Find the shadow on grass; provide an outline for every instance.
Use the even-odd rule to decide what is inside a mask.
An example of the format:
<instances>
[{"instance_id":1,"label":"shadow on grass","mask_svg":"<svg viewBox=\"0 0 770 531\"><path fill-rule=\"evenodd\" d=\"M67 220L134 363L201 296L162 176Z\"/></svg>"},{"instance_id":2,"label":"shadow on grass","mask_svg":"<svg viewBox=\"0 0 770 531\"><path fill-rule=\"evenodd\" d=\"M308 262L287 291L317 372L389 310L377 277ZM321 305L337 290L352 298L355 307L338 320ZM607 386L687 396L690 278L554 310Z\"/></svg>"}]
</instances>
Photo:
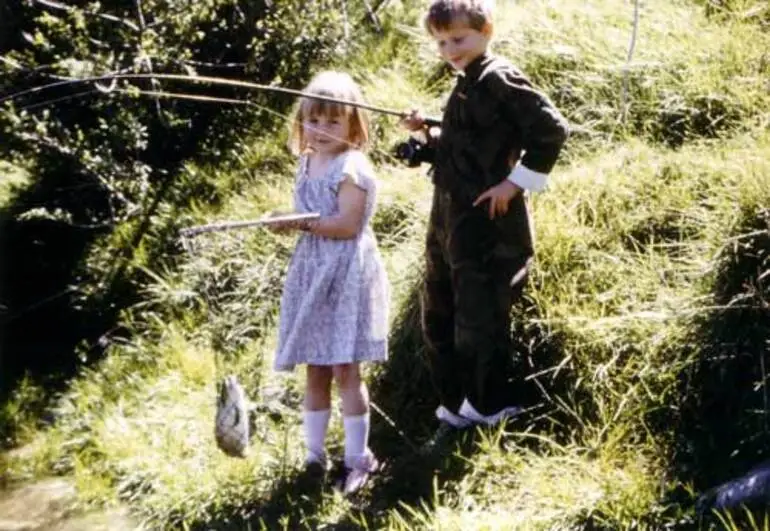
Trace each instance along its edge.
<instances>
[{"instance_id":1,"label":"shadow on grass","mask_svg":"<svg viewBox=\"0 0 770 531\"><path fill-rule=\"evenodd\" d=\"M35 181L0 211L0 338L0 406L7 401L25 377L45 391L38 403L23 403L24 410L47 422L52 419L45 412L48 403L81 368L97 362L113 338L127 335L119 323L119 312L137 302L136 280L128 265L134 253L150 230L153 218L171 188L173 171L158 183L150 205L137 221L131 241L121 249L110 249L111 260L100 271L87 263L99 252L104 252L105 242L115 228L106 218L110 210L109 195L91 176L80 173L74 161L55 160L49 168L41 169ZM0 448L14 444L14 423L0 417ZM72 220L28 216L27 212L44 207L66 211Z\"/></svg>"},{"instance_id":2,"label":"shadow on grass","mask_svg":"<svg viewBox=\"0 0 770 531\"><path fill-rule=\"evenodd\" d=\"M437 405L424 355L419 320L419 282L415 283L396 320L391 335L391 358L380 367L369 388L373 405L370 445L383 463L383 469L375 475L361 494L350 500L351 506L335 523L324 521L326 503L333 503L327 493L302 494L302 480L296 474L284 480L279 480L267 499L256 500L247 507L237 506L220 509L220 519L199 524L195 529L316 529L376 529L384 527L397 511L409 521L405 506L418 510L434 505L436 488L447 490L472 470L474 456L479 450L480 431L469 430L456 434L445 452L427 456L417 452L418 447L430 437L437 427L434 412ZM544 336L541 329L527 324L536 311L532 307L518 310L514 333L518 352L522 353L519 378L524 381L526 375L541 374L521 384L521 403L541 404L535 411L514 422L510 429L548 432L550 437L568 424L558 420L558 415L543 394L559 394L568 383L567 370L554 377L547 369L555 366L562 358L560 343L555 336Z\"/></svg>"},{"instance_id":3,"label":"shadow on grass","mask_svg":"<svg viewBox=\"0 0 770 531\"><path fill-rule=\"evenodd\" d=\"M316 515L330 499L330 493L321 483L313 482L301 473L296 473L278 480L267 498L254 503L233 507L224 507L220 512L223 516L215 521L204 522L188 527L192 531L237 531L271 529L314 529L318 527Z\"/></svg>"},{"instance_id":4,"label":"shadow on grass","mask_svg":"<svg viewBox=\"0 0 770 531\"><path fill-rule=\"evenodd\" d=\"M431 381L420 329L419 282L415 282L395 324L391 336L391 356L385 369L371 385L372 402L383 412L373 411L371 444L374 451L388 460L388 465L374 481L359 515L370 528L380 528L393 511L399 511L408 520L405 506L417 509L434 506L436 488L444 490L460 480L473 469L473 458L480 450L480 432L473 429L454 435L447 452L425 457L415 450L435 432L437 425L434 413L438 403ZM525 303L514 309L513 349L518 355L514 377L520 384L514 401L532 409L510 424L511 429L554 433L556 425L563 425L548 397L562 392L568 384L568 371L555 374L551 370L563 358L563 350L556 336L545 336L542 330L531 324L538 309Z\"/></svg>"},{"instance_id":5,"label":"shadow on grass","mask_svg":"<svg viewBox=\"0 0 770 531\"><path fill-rule=\"evenodd\" d=\"M698 493L743 474L770 456L770 392L767 388L770 346L770 210L764 209L757 212L745 212L742 222L724 246L713 290L715 308L698 325L691 341L694 351L694 364L680 377L682 404L679 409L675 436L674 475L684 483L691 483Z\"/></svg>"},{"instance_id":6,"label":"shadow on grass","mask_svg":"<svg viewBox=\"0 0 770 531\"><path fill-rule=\"evenodd\" d=\"M79 364L75 348L82 343L93 344L104 331L114 325L117 309L106 306L93 312L83 307L82 295L76 291L83 271L82 264L92 247L110 229L89 226L89 217L107 210L108 194L79 172L75 164L60 162L60 166L40 173L33 184L19 193L0 213L2 236L0 279L3 330L0 339L0 403L25 373L49 389L73 374ZM72 216L74 224L54 219L24 217L26 212L39 207L60 208Z\"/></svg>"}]
</instances>

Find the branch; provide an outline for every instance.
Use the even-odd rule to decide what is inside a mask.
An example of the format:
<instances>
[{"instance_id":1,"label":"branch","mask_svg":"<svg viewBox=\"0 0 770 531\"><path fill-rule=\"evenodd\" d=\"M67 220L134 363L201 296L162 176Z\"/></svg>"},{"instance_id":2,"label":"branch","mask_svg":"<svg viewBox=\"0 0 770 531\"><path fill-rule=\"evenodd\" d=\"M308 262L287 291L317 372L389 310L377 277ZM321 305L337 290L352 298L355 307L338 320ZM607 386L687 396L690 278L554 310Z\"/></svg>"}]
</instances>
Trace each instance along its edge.
<instances>
[{"instance_id":1,"label":"branch","mask_svg":"<svg viewBox=\"0 0 770 531\"><path fill-rule=\"evenodd\" d=\"M153 72L152 60L149 55L145 54L141 44L146 27L145 20L143 13L141 0L135 0L135 4L136 8L140 34L139 39L139 52L141 55L142 61L151 75ZM168 122L163 114L163 110L161 105L160 98L156 96L155 101L155 107L158 118L163 125L168 128ZM160 89L159 83L155 78L151 78L150 81L154 91L159 91Z\"/></svg>"},{"instance_id":2,"label":"branch","mask_svg":"<svg viewBox=\"0 0 770 531\"><path fill-rule=\"evenodd\" d=\"M626 62L623 82L622 99L621 106L622 104L622 121L625 122L627 113L628 83L629 70L635 47L638 29L639 19L639 0L634 0L634 12L633 29Z\"/></svg>"},{"instance_id":3,"label":"branch","mask_svg":"<svg viewBox=\"0 0 770 531\"><path fill-rule=\"evenodd\" d=\"M100 175L99 171L86 162L75 150L61 144L52 138L30 133L22 132L18 134L21 139L51 150L71 160L76 161L80 169L94 178L116 198L120 200L126 207L130 209L131 203L120 190L116 189L109 181ZM112 213L112 218L116 219L114 209Z\"/></svg>"},{"instance_id":4,"label":"branch","mask_svg":"<svg viewBox=\"0 0 770 531\"><path fill-rule=\"evenodd\" d=\"M367 11L368 17L373 24L378 33L382 31L381 25L377 16L375 8L374 10L368 0L364 0L364 4ZM379 5L377 9L379 9Z\"/></svg>"},{"instance_id":5,"label":"branch","mask_svg":"<svg viewBox=\"0 0 770 531\"><path fill-rule=\"evenodd\" d=\"M134 31L138 32L140 28L130 21L111 15L94 11L79 10L75 7L59 3L52 0L28 0L31 2L36 3L49 8L68 12L79 11L84 14L93 16L116 23L123 24Z\"/></svg>"}]
</instances>

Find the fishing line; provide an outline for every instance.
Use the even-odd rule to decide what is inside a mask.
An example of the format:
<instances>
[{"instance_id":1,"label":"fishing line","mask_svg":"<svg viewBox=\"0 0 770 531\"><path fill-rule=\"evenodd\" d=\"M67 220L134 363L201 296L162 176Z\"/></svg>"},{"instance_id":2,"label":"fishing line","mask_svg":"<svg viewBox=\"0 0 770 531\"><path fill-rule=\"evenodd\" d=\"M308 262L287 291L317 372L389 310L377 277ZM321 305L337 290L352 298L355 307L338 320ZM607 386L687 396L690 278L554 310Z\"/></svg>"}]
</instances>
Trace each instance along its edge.
<instances>
[{"instance_id":1,"label":"fishing line","mask_svg":"<svg viewBox=\"0 0 770 531\"><path fill-rule=\"evenodd\" d=\"M370 398L369 402L371 408L379 414L398 434L415 452L419 451L419 446L401 430L393 420L382 410L380 406Z\"/></svg>"},{"instance_id":2,"label":"fishing line","mask_svg":"<svg viewBox=\"0 0 770 531\"><path fill-rule=\"evenodd\" d=\"M287 88L244 81L210 76L193 76L177 74L154 74L114 74L73 79L55 82L15 92L0 98L0 103L27 95L69 84L94 83L119 79L148 79L191 82L196 83L205 83L273 92L337 103L363 108L372 111L404 118L407 113L359 102L324 96Z\"/></svg>"},{"instance_id":3,"label":"fishing line","mask_svg":"<svg viewBox=\"0 0 770 531\"><path fill-rule=\"evenodd\" d=\"M160 97L164 98L195 101L207 103L223 103L253 107L285 120L291 119L290 115L276 111L266 106L252 101L204 95L163 91L144 90L132 87L128 89L116 88L105 91L94 89L74 94L19 107L19 110L28 110L97 93L107 95L115 93L130 96L135 95L154 98ZM386 157L392 162L398 161L389 151L372 147L374 151ZM358 147L346 139L336 137L332 135L326 135L337 141L353 147ZM319 97L319 99L332 101L342 104L344 100L336 100L332 98ZM364 108L355 102L343 103ZM60 86L62 82L58 82L46 86ZM302 97L312 98L316 95L310 94Z\"/></svg>"},{"instance_id":4,"label":"fishing line","mask_svg":"<svg viewBox=\"0 0 770 531\"><path fill-rule=\"evenodd\" d=\"M274 92L312 99L362 108L370 111L402 118L408 117L408 113L365 103L325 96L277 86L260 84L246 81L210 76L194 76L178 74L161 74L157 73L145 74L114 73L106 75L81 78L74 78L46 84L19 91L0 97L0 103L19 98L23 96L47 90L69 84L94 83L105 81L114 81L120 79L141 79L179 81L197 83L204 83ZM427 116L424 121L427 127L440 125L441 120Z\"/></svg>"},{"instance_id":5,"label":"fishing line","mask_svg":"<svg viewBox=\"0 0 770 531\"><path fill-rule=\"evenodd\" d=\"M66 96L64 96L50 100L45 100L45 101L20 107L19 108L20 111L27 111L44 106L62 102L65 101L83 97L96 93L100 93L99 89L91 89Z\"/></svg>"}]
</instances>

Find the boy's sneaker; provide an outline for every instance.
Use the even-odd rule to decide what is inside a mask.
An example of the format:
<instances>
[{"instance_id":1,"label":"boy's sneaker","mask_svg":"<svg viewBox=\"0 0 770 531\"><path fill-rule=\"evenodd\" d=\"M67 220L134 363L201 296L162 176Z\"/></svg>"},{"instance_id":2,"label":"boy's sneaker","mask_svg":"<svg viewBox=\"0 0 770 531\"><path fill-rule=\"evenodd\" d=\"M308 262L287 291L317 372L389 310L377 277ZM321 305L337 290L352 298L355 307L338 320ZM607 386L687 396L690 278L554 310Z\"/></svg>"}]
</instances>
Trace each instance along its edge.
<instances>
[{"instance_id":1,"label":"boy's sneaker","mask_svg":"<svg viewBox=\"0 0 770 531\"><path fill-rule=\"evenodd\" d=\"M470 403L466 398L459 409L459 414L470 422L477 424L481 424L489 426L493 426L519 415L523 410L521 407L515 406L506 407L492 414L484 415L478 412Z\"/></svg>"},{"instance_id":2,"label":"boy's sneaker","mask_svg":"<svg viewBox=\"0 0 770 531\"><path fill-rule=\"evenodd\" d=\"M437 408L435 414L436 418L443 423L445 423L456 429L464 429L471 426L474 422L463 414L461 405L461 411L457 415L442 405Z\"/></svg>"},{"instance_id":3,"label":"boy's sneaker","mask_svg":"<svg viewBox=\"0 0 770 531\"><path fill-rule=\"evenodd\" d=\"M365 454L354 460L351 466L346 463L344 474L337 483L337 488L343 495L348 496L355 494L363 488L371 475L379 470L380 466L379 462L370 450L367 450Z\"/></svg>"}]
</instances>

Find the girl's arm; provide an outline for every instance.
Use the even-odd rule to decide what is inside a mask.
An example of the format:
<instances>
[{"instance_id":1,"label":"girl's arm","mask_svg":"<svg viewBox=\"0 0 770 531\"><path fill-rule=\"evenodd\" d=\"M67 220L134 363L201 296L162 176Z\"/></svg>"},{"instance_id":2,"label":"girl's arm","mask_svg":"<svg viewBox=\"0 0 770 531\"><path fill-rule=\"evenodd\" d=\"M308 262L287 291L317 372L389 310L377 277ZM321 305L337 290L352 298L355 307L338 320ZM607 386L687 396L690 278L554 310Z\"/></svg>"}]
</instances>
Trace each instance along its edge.
<instances>
[{"instance_id":1,"label":"girl's arm","mask_svg":"<svg viewBox=\"0 0 770 531\"><path fill-rule=\"evenodd\" d=\"M356 237L360 232L365 212L366 202L366 191L352 182L348 176L340 184L338 194L338 202L339 210L337 214L333 216L324 217L314 220L304 222L299 228L320 236L333 239L350 239Z\"/></svg>"}]
</instances>

